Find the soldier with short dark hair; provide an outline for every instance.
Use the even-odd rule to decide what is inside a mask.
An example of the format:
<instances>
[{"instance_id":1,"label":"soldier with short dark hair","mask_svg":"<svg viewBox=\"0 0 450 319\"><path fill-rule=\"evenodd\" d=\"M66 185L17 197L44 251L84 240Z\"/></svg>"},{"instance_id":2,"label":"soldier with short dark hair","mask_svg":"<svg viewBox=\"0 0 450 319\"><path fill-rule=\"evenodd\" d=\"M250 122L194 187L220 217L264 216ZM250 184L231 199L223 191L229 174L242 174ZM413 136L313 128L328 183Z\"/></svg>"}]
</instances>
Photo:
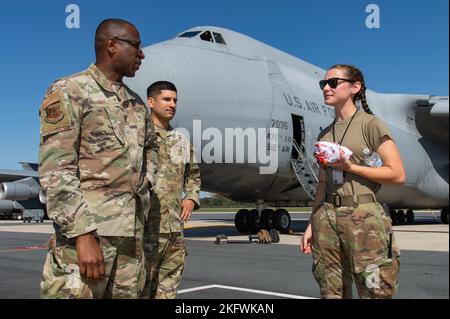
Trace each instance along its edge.
<instances>
[{"instance_id":1,"label":"soldier with short dark hair","mask_svg":"<svg viewBox=\"0 0 450 319\"><path fill-rule=\"evenodd\" d=\"M150 290L150 298L159 299L174 299L181 281L185 260L186 251L184 243L183 226L189 219L194 208L199 208L200 174L199 168L195 160L193 150L189 140L185 135L170 126L169 122L175 116L177 103L177 90L174 84L166 81L158 81L149 86L147 93L148 102L152 110L151 118L155 126L160 156L158 172L154 189L149 222L146 226L146 240L145 250L148 263L146 290Z\"/></svg>"},{"instance_id":2,"label":"soldier with short dark hair","mask_svg":"<svg viewBox=\"0 0 450 319\"><path fill-rule=\"evenodd\" d=\"M49 242L49 250L45 264L41 284L41 297L46 298L137 298L142 292L145 282L145 260L143 250L143 231L150 204L150 189L154 184L158 159L156 138L148 110L142 100L122 82L124 76L133 77L144 59L139 32L131 23L118 19L107 19L98 26L95 37L96 62L83 72L60 79L51 85L40 108L40 139L39 172L41 185L47 197L47 211L54 224L55 233Z\"/></svg>"}]
</instances>

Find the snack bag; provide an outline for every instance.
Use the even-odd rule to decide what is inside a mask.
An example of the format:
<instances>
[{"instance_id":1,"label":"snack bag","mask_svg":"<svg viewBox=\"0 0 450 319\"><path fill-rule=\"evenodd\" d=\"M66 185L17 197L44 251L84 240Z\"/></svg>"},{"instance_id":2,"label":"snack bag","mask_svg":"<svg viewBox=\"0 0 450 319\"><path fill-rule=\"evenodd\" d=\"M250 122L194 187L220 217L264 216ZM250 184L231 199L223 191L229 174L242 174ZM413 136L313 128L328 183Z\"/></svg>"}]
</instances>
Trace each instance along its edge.
<instances>
[{"instance_id":1,"label":"snack bag","mask_svg":"<svg viewBox=\"0 0 450 319\"><path fill-rule=\"evenodd\" d=\"M314 156L318 159L320 163L326 164L333 163L337 162L341 157L341 156L347 159L353 154L351 150L344 146L342 146L336 143L330 142L320 141L315 144Z\"/></svg>"}]
</instances>

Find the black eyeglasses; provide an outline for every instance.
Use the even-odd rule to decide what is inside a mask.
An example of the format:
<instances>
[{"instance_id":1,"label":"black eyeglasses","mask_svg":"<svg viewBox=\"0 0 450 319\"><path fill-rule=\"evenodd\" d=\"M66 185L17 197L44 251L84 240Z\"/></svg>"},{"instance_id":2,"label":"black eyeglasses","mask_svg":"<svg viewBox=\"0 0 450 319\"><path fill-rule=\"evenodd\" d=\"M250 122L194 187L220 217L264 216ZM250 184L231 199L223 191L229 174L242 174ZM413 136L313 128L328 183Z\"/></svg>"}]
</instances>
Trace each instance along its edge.
<instances>
[{"instance_id":1,"label":"black eyeglasses","mask_svg":"<svg viewBox=\"0 0 450 319\"><path fill-rule=\"evenodd\" d=\"M141 43L140 41L136 41L128 39L121 38L117 37L113 37L113 39L120 41L126 42L127 43L134 47L138 50L140 51L142 50Z\"/></svg>"},{"instance_id":2,"label":"black eyeglasses","mask_svg":"<svg viewBox=\"0 0 450 319\"><path fill-rule=\"evenodd\" d=\"M339 81L340 80L348 82L353 83L356 81L352 80L341 78L331 78L327 80L323 80L319 81L319 85L322 91L328 83L329 87L330 85L330 88L334 89L340 84Z\"/></svg>"}]
</instances>

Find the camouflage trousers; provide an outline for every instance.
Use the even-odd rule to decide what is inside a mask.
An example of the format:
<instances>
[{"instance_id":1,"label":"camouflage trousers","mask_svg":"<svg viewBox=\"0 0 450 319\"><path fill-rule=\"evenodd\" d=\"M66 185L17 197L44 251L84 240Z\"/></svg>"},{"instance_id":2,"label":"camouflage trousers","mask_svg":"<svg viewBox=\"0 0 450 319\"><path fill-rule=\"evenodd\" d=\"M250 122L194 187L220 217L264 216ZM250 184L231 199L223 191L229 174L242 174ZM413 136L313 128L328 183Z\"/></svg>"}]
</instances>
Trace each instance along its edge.
<instances>
[{"instance_id":1,"label":"camouflage trousers","mask_svg":"<svg viewBox=\"0 0 450 319\"><path fill-rule=\"evenodd\" d=\"M103 252L106 272L105 278L100 281L90 281L80 277L75 239L68 240L61 236L53 235L49 242L49 250L44 267L41 285L41 298L83 298L87 299L96 298L138 298L142 292L145 284L145 260L143 250L143 232L137 230L137 237L99 237L99 245Z\"/></svg>"},{"instance_id":2,"label":"camouflage trousers","mask_svg":"<svg viewBox=\"0 0 450 319\"><path fill-rule=\"evenodd\" d=\"M342 206L336 209L331 203L326 203L314 214L311 221L313 234L312 246L313 256L313 274L320 287L321 298L352 298L352 285L354 280L360 298L390 298L397 292L400 261L400 251L395 242L390 219L385 213L381 205L377 203L362 204L357 207Z\"/></svg>"},{"instance_id":3,"label":"camouflage trousers","mask_svg":"<svg viewBox=\"0 0 450 319\"><path fill-rule=\"evenodd\" d=\"M184 237L182 232L164 233L151 235L149 242L145 244L145 248L147 275L145 290L150 292L150 299L175 299L176 297L178 288L181 282L185 262L186 250L184 243Z\"/></svg>"}]
</instances>

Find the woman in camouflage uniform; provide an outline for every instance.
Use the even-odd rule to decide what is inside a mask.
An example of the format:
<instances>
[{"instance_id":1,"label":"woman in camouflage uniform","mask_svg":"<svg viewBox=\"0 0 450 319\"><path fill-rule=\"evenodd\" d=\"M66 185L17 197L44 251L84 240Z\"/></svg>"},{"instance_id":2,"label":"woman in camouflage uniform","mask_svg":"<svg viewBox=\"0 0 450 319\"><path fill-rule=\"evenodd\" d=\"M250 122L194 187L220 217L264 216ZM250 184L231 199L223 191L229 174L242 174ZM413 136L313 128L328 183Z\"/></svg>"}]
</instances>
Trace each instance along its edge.
<instances>
[{"instance_id":1,"label":"woman in camouflage uniform","mask_svg":"<svg viewBox=\"0 0 450 319\"><path fill-rule=\"evenodd\" d=\"M390 131L378 118L373 115L366 101L366 89L363 75L359 69L349 65L335 65L328 70L324 80L320 81L325 103L334 107L336 114L335 121L320 133L318 141L335 142L349 148L353 153L349 160L342 158L335 164L321 164L318 186L310 222L300 243L300 249L305 253L313 253L313 274L319 285L322 298L352 298L352 283L354 279L360 298L390 298L397 290L399 267L399 250L394 240L390 218L386 216L380 203L377 202L375 195L382 184L403 184L406 176L400 155ZM368 148L378 153L384 164L380 167L369 167L364 164L363 149ZM356 102L361 104L364 111L358 109Z\"/></svg>"}]
</instances>

